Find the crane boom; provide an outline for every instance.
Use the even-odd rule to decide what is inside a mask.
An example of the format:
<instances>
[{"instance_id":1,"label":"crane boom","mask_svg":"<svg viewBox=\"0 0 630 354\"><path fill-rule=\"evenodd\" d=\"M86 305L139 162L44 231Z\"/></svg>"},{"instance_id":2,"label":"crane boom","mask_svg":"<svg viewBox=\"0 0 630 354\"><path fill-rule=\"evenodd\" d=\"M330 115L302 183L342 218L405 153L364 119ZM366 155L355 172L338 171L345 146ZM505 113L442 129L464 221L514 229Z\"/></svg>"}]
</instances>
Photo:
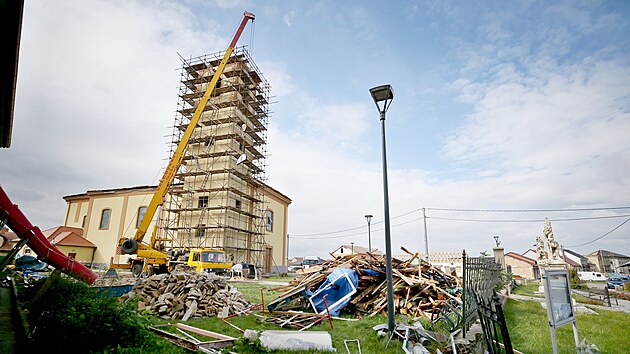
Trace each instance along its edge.
<instances>
[{"instance_id":1,"label":"crane boom","mask_svg":"<svg viewBox=\"0 0 630 354\"><path fill-rule=\"evenodd\" d=\"M245 26L251 18L252 22L255 18L254 14L248 12L244 12L244 16L217 69L213 76L192 117L170 161L147 208L146 212L141 222L133 239L126 239L121 245L121 250L125 253L129 254L134 253L138 250L138 245L144 238L155 213L162 204L170 186L171 185L183 159L190 138L220 77L223 72L228 61ZM149 248L153 249L156 241L153 236Z\"/></svg>"}]
</instances>

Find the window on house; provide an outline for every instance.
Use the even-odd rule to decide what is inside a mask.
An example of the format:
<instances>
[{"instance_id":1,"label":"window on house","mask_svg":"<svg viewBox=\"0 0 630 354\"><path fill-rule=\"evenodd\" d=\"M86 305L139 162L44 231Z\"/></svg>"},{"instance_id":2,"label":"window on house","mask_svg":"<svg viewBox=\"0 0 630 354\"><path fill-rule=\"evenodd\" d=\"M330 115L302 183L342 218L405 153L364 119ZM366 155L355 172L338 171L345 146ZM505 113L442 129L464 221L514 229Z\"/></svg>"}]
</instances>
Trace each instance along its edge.
<instances>
[{"instance_id":1,"label":"window on house","mask_svg":"<svg viewBox=\"0 0 630 354\"><path fill-rule=\"evenodd\" d=\"M265 226L267 231L272 232L273 230L273 218L274 214L273 211L268 209L265 213Z\"/></svg>"},{"instance_id":2,"label":"window on house","mask_svg":"<svg viewBox=\"0 0 630 354\"><path fill-rule=\"evenodd\" d=\"M74 259L76 259L76 253L68 253L68 256Z\"/></svg>"},{"instance_id":3,"label":"window on house","mask_svg":"<svg viewBox=\"0 0 630 354\"><path fill-rule=\"evenodd\" d=\"M208 207L209 197L207 196L200 196L198 199L198 208L204 208Z\"/></svg>"},{"instance_id":4,"label":"window on house","mask_svg":"<svg viewBox=\"0 0 630 354\"><path fill-rule=\"evenodd\" d=\"M206 232L205 226L207 225L203 224L200 224L196 230L196 237L204 237Z\"/></svg>"},{"instance_id":5,"label":"window on house","mask_svg":"<svg viewBox=\"0 0 630 354\"><path fill-rule=\"evenodd\" d=\"M240 200L236 200L236 208L240 210L242 207L242 202Z\"/></svg>"},{"instance_id":6,"label":"window on house","mask_svg":"<svg viewBox=\"0 0 630 354\"><path fill-rule=\"evenodd\" d=\"M111 209L103 209L101 214L101 218L99 226L99 229L108 229L109 227L110 220L111 214Z\"/></svg>"},{"instance_id":7,"label":"window on house","mask_svg":"<svg viewBox=\"0 0 630 354\"><path fill-rule=\"evenodd\" d=\"M84 228L86 224L87 216L86 214L85 216L83 216L82 224L82 228Z\"/></svg>"},{"instance_id":8,"label":"window on house","mask_svg":"<svg viewBox=\"0 0 630 354\"><path fill-rule=\"evenodd\" d=\"M142 206L138 209L137 216L136 228L140 228L139 227L146 213L147 209L147 207L146 206Z\"/></svg>"}]
</instances>

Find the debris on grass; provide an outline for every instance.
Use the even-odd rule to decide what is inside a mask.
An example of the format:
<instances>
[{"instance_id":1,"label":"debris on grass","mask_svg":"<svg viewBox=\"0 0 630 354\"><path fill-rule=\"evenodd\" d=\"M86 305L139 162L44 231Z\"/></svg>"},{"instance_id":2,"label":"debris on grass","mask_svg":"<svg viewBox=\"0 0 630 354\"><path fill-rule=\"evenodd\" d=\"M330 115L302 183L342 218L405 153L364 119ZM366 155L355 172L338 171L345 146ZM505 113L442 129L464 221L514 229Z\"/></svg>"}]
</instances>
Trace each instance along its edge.
<instances>
[{"instance_id":1,"label":"debris on grass","mask_svg":"<svg viewBox=\"0 0 630 354\"><path fill-rule=\"evenodd\" d=\"M121 296L121 301L128 301L139 297L138 306L139 311L149 311L160 318L173 320L180 319L185 321L192 317L204 317L238 313L251 306L247 299L223 278L216 275L187 270L176 270L169 274L161 274L138 280L131 291Z\"/></svg>"}]
</instances>

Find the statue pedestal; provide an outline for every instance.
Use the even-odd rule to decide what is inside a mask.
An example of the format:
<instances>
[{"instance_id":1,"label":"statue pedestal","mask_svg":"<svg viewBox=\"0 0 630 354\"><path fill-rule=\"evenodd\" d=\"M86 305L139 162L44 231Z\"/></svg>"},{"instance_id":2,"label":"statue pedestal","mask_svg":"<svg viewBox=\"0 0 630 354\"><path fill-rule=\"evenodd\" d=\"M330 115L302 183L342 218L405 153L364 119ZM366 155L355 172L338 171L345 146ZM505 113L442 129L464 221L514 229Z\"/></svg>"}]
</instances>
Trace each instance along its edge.
<instances>
[{"instance_id":1,"label":"statue pedestal","mask_svg":"<svg viewBox=\"0 0 630 354\"><path fill-rule=\"evenodd\" d=\"M553 269L566 269L567 267L567 265L565 261L558 259L556 260L549 260L547 263L548 268Z\"/></svg>"}]
</instances>

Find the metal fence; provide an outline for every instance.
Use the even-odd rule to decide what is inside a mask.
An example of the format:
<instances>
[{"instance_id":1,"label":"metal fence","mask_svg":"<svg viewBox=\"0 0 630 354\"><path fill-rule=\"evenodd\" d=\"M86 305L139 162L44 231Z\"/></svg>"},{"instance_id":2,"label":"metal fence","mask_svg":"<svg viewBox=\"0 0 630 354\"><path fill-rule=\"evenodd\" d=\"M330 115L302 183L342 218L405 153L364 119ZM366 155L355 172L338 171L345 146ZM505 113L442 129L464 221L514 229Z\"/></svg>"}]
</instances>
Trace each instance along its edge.
<instances>
[{"instance_id":1,"label":"metal fence","mask_svg":"<svg viewBox=\"0 0 630 354\"><path fill-rule=\"evenodd\" d=\"M463 263L463 291L462 295L463 305L463 323L462 328L464 336L474 322L478 319L480 320L484 336L488 349L488 353L501 353L501 349L497 327L498 324L506 353L513 353L506 324L504 319L500 301L494 290L500 279L501 265L495 262L493 258L485 257L467 257L465 250L462 255Z\"/></svg>"}]
</instances>

